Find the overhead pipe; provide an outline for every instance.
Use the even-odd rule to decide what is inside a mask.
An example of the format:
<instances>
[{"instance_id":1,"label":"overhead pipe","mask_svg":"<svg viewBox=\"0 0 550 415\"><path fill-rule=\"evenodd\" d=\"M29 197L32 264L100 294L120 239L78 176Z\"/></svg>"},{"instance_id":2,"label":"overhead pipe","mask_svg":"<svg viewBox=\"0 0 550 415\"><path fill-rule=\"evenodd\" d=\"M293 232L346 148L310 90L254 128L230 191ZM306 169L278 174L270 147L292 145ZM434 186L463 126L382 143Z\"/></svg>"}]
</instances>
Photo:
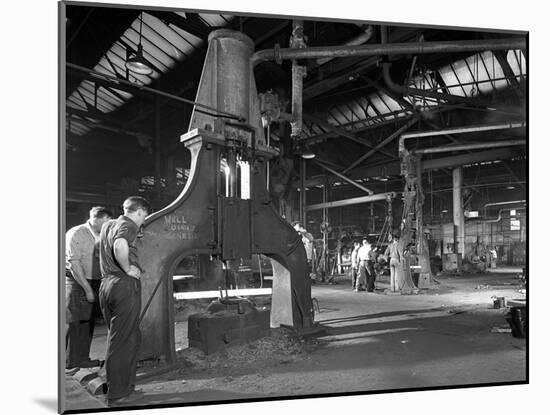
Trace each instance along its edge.
<instances>
[{"instance_id":1,"label":"overhead pipe","mask_svg":"<svg viewBox=\"0 0 550 415\"><path fill-rule=\"evenodd\" d=\"M382 72L384 81L390 90L405 96L410 95L420 96L428 98L432 98L438 100L443 100L449 103L457 104L460 103L467 103L476 106L486 106L487 104L484 100L468 97L442 93L413 88L395 83L390 74L391 62L382 62ZM386 26L381 26L381 43L385 45L388 43L388 35ZM420 42L421 44L425 42Z\"/></svg>"},{"instance_id":2,"label":"overhead pipe","mask_svg":"<svg viewBox=\"0 0 550 415\"><path fill-rule=\"evenodd\" d=\"M374 29L372 25L368 25L364 32L349 40L341 46L349 46L360 45L366 43L371 39L374 32ZM334 59L332 56L328 58L320 58L315 62L319 65L322 65Z\"/></svg>"},{"instance_id":3,"label":"overhead pipe","mask_svg":"<svg viewBox=\"0 0 550 415\"><path fill-rule=\"evenodd\" d=\"M524 207L520 207L516 208L510 208L500 209L496 218L489 219L485 219L478 222L487 223L497 223L501 221L502 219L502 212L505 211L509 211L513 209L516 210L526 210L526 208Z\"/></svg>"},{"instance_id":4,"label":"overhead pipe","mask_svg":"<svg viewBox=\"0 0 550 415\"><path fill-rule=\"evenodd\" d=\"M514 204L525 204L526 202L526 200L517 200L513 201L501 202L488 203L483 206L483 216L487 216L486 215L487 208L497 206L509 205Z\"/></svg>"},{"instance_id":5,"label":"overhead pipe","mask_svg":"<svg viewBox=\"0 0 550 415\"><path fill-rule=\"evenodd\" d=\"M316 204L310 205L306 207L307 211L317 210L321 209L338 207L347 206L385 200L389 197L390 198L395 198L396 194L395 192L386 192L388 193L375 194L367 196L358 197L347 199Z\"/></svg>"},{"instance_id":6,"label":"overhead pipe","mask_svg":"<svg viewBox=\"0 0 550 415\"><path fill-rule=\"evenodd\" d=\"M526 145L526 139L515 139L513 140L505 140L493 142L482 142L465 144L453 145L449 145L445 146L422 149L411 151L415 154L430 154L448 152L455 151L459 151L490 148L505 147L520 145Z\"/></svg>"},{"instance_id":7,"label":"overhead pipe","mask_svg":"<svg viewBox=\"0 0 550 415\"><path fill-rule=\"evenodd\" d=\"M366 192L370 195L375 194L372 190L365 187L359 184L355 181L351 179L337 171L330 168L322 163L318 161L315 161L316 165L317 164L324 169L345 181L350 184Z\"/></svg>"},{"instance_id":8,"label":"overhead pipe","mask_svg":"<svg viewBox=\"0 0 550 415\"><path fill-rule=\"evenodd\" d=\"M410 133L403 134L399 139L399 154L407 150L405 146L405 140L411 138L415 138L432 136L454 134L461 133L478 132L505 129L518 128L526 126L526 122L518 122L514 123L507 123L493 124L481 126L465 127L458 127L434 131ZM488 148L526 144L524 139L523 143L500 145L500 146L496 143L485 144L476 148L481 148L490 147ZM431 151L432 152L457 151L456 147L452 148L451 146L444 146L445 150L435 151ZM432 149L423 149L414 151L418 154L425 154L429 153ZM466 150L473 149L473 147L466 148L460 148L459 150ZM470 146L475 144L465 144L465 146ZM507 140L511 142L516 140Z\"/></svg>"},{"instance_id":9,"label":"overhead pipe","mask_svg":"<svg viewBox=\"0 0 550 415\"><path fill-rule=\"evenodd\" d=\"M520 122L516 122L493 124L477 126L467 127L459 127L444 129L433 131L406 133L401 136L403 139L413 138L434 136L454 134L489 131L505 129L522 128L526 127L527 123L524 121Z\"/></svg>"},{"instance_id":10,"label":"overhead pipe","mask_svg":"<svg viewBox=\"0 0 550 415\"><path fill-rule=\"evenodd\" d=\"M466 40L456 41L412 42L398 43L319 47L295 48L281 48L277 46L272 49L261 50L252 55L251 62L253 69L258 63L269 61L275 61L279 63L283 60L302 59L335 58L379 56L426 54L439 53L450 53L473 52L492 50L526 49L526 40L522 38L507 38L501 39Z\"/></svg>"}]
</instances>

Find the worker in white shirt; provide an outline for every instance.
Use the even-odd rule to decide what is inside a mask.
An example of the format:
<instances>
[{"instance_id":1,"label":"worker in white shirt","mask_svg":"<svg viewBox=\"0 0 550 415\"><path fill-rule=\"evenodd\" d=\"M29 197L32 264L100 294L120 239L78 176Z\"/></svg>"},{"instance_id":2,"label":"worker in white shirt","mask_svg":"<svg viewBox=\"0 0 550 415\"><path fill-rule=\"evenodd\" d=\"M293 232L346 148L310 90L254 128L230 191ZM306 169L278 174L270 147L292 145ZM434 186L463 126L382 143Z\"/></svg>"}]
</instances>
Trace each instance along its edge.
<instances>
[{"instance_id":1,"label":"worker in white shirt","mask_svg":"<svg viewBox=\"0 0 550 415\"><path fill-rule=\"evenodd\" d=\"M362 244L358 251L357 255L357 259L359 267L359 277L356 284L355 291L365 291L365 288L367 280L368 268L369 254L371 250L371 246L367 239L363 239Z\"/></svg>"},{"instance_id":2,"label":"worker in white shirt","mask_svg":"<svg viewBox=\"0 0 550 415\"><path fill-rule=\"evenodd\" d=\"M351 273L352 285L352 289L355 289L358 275L359 264L357 258L358 253L360 246L361 246L359 242L355 241L354 243L354 247L351 256Z\"/></svg>"}]
</instances>

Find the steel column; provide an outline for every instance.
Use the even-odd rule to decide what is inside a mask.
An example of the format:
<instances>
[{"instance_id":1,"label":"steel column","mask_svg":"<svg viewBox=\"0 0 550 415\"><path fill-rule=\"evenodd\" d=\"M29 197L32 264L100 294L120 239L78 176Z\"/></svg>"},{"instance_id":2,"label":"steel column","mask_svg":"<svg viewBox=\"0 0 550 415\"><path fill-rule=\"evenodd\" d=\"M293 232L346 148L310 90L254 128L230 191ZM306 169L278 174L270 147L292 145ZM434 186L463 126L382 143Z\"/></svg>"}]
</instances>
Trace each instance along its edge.
<instances>
[{"instance_id":1,"label":"steel column","mask_svg":"<svg viewBox=\"0 0 550 415\"><path fill-rule=\"evenodd\" d=\"M463 172L462 167L457 167L452 170L453 188L453 222L455 231L454 234L454 242L457 255L462 258L464 254L464 222L463 205L462 194Z\"/></svg>"}]
</instances>

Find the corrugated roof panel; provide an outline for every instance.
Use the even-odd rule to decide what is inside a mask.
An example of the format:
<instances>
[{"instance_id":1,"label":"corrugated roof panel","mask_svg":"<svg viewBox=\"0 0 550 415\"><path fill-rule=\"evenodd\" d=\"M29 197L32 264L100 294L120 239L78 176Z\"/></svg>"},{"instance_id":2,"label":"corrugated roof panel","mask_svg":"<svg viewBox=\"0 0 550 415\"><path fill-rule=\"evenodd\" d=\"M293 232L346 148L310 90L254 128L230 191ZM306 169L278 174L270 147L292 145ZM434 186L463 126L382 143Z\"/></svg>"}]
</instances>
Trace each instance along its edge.
<instances>
[{"instance_id":1,"label":"corrugated roof panel","mask_svg":"<svg viewBox=\"0 0 550 415\"><path fill-rule=\"evenodd\" d=\"M451 95L465 96L464 90L459 86L451 86L456 85L460 83L460 81L455 74L452 69L451 64L443 67L438 71L445 84L448 90Z\"/></svg>"},{"instance_id":2,"label":"corrugated roof panel","mask_svg":"<svg viewBox=\"0 0 550 415\"><path fill-rule=\"evenodd\" d=\"M350 111L348 106L346 105L338 105L340 106L335 106L332 111L333 112L341 116L340 121L341 119L340 124L346 124L353 121L354 117L352 113Z\"/></svg>"},{"instance_id":3,"label":"corrugated roof panel","mask_svg":"<svg viewBox=\"0 0 550 415\"><path fill-rule=\"evenodd\" d=\"M109 112L118 107L112 103L114 102L109 102L99 89L95 93L95 86L93 82L87 80L82 82L80 91L87 101L90 106L94 107L94 100L97 104L97 108L104 112Z\"/></svg>"},{"instance_id":4,"label":"corrugated roof panel","mask_svg":"<svg viewBox=\"0 0 550 415\"><path fill-rule=\"evenodd\" d=\"M390 112L378 94L374 93L369 95L369 99L371 103L376 109L380 114L384 114Z\"/></svg>"},{"instance_id":5,"label":"corrugated roof panel","mask_svg":"<svg viewBox=\"0 0 550 415\"><path fill-rule=\"evenodd\" d=\"M450 65L454 70L459 84L471 84L462 87L463 93L466 92L466 95L471 96L476 94L475 87L471 83L475 81L475 80L472 74L473 70L465 60L460 60Z\"/></svg>"},{"instance_id":6,"label":"corrugated roof panel","mask_svg":"<svg viewBox=\"0 0 550 415\"><path fill-rule=\"evenodd\" d=\"M85 110L87 109L84 103L80 97L75 96L71 96L67 101L67 105L73 108L78 109Z\"/></svg>"},{"instance_id":7,"label":"corrugated roof panel","mask_svg":"<svg viewBox=\"0 0 550 415\"><path fill-rule=\"evenodd\" d=\"M120 76L124 77L126 69L125 66L125 61L116 54L112 52L108 52L100 61L99 66L103 68L98 67L98 71L106 74L112 76Z\"/></svg>"},{"instance_id":8,"label":"corrugated roof panel","mask_svg":"<svg viewBox=\"0 0 550 415\"><path fill-rule=\"evenodd\" d=\"M196 48L200 47L204 42L202 39L174 25L170 25L170 28L176 32L180 37L186 41L191 45Z\"/></svg>"},{"instance_id":9,"label":"corrugated roof panel","mask_svg":"<svg viewBox=\"0 0 550 415\"><path fill-rule=\"evenodd\" d=\"M312 124L311 127L311 132L314 134L323 134L325 132L320 126L316 124Z\"/></svg>"},{"instance_id":10,"label":"corrugated roof panel","mask_svg":"<svg viewBox=\"0 0 550 415\"><path fill-rule=\"evenodd\" d=\"M183 39L173 30L159 19L144 12L143 19L144 23L153 28L159 35L163 37L168 44L166 45L166 49L177 61L182 60L195 50L190 44Z\"/></svg>"},{"instance_id":11,"label":"corrugated roof panel","mask_svg":"<svg viewBox=\"0 0 550 415\"><path fill-rule=\"evenodd\" d=\"M509 65L518 80L520 79L520 76L525 76L526 72L526 63L524 55L521 50L509 50L506 57Z\"/></svg>"},{"instance_id":12,"label":"corrugated roof panel","mask_svg":"<svg viewBox=\"0 0 550 415\"><path fill-rule=\"evenodd\" d=\"M497 59L491 51L487 51L480 54L480 60L482 61L483 67L487 75L487 77L483 80L490 81L488 82L478 83L478 87L482 93L486 93L493 92L494 89L501 89L508 87L509 83L504 79L505 75L503 70ZM483 79L479 77L478 82Z\"/></svg>"},{"instance_id":13,"label":"corrugated roof panel","mask_svg":"<svg viewBox=\"0 0 550 415\"><path fill-rule=\"evenodd\" d=\"M353 118L355 120L359 120L364 118L364 113L360 104L355 100L354 100L349 103L350 110L354 113Z\"/></svg>"},{"instance_id":14,"label":"corrugated roof panel","mask_svg":"<svg viewBox=\"0 0 550 415\"><path fill-rule=\"evenodd\" d=\"M86 101L87 105L94 108L94 94L88 90L88 86L83 85L78 89ZM98 98L95 108L103 112L110 112L116 108L110 104L104 102Z\"/></svg>"},{"instance_id":15,"label":"corrugated roof panel","mask_svg":"<svg viewBox=\"0 0 550 415\"><path fill-rule=\"evenodd\" d=\"M380 94L380 96L383 100L385 104L389 107L390 111L391 112L398 111L404 108L399 104L399 103L389 96L385 94Z\"/></svg>"},{"instance_id":16,"label":"corrugated roof panel","mask_svg":"<svg viewBox=\"0 0 550 415\"><path fill-rule=\"evenodd\" d=\"M225 19L220 15L218 14L214 14L200 13L199 16L211 27L215 27L224 26L226 23Z\"/></svg>"},{"instance_id":17,"label":"corrugated roof panel","mask_svg":"<svg viewBox=\"0 0 550 415\"><path fill-rule=\"evenodd\" d=\"M341 125L347 123L347 122L341 113L334 110L332 110L328 112L328 114L332 119L333 120L329 119L328 122L334 125L340 126Z\"/></svg>"},{"instance_id":18,"label":"corrugated roof panel","mask_svg":"<svg viewBox=\"0 0 550 415\"><path fill-rule=\"evenodd\" d=\"M371 117L376 117L378 115L372 106L372 105L369 104L368 108L367 106L367 114Z\"/></svg>"}]
</instances>

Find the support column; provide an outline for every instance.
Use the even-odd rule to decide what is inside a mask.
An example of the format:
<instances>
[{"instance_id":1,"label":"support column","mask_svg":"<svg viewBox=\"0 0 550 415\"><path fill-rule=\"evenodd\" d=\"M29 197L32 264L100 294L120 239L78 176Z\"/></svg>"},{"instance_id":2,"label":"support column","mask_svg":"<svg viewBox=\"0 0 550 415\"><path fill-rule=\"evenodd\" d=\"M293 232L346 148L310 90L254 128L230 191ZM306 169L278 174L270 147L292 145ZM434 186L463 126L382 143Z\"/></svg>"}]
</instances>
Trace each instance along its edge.
<instances>
[{"instance_id":1,"label":"support column","mask_svg":"<svg viewBox=\"0 0 550 415\"><path fill-rule=\"evenodd\" d=\"M299 219L303 226L306 226L306 191L305 187L306 181L306 160L302 158L300 160L300 192L299 199L300 203L299 206L300 210L299 215Z\"/></svg>"},{"instance_id":2,"label":"support column","mask_svg":"<svg viewBox=\"0 0 550 415\"><path fill-rule=\"evenodd\" d=\"M453 182L453 213L454 235L455 252L457 253L459 263L463 259L464 251L464 219L462 195L463 175L462 167L453 168L452 174Z\"/></svg>"}]
</instances>

